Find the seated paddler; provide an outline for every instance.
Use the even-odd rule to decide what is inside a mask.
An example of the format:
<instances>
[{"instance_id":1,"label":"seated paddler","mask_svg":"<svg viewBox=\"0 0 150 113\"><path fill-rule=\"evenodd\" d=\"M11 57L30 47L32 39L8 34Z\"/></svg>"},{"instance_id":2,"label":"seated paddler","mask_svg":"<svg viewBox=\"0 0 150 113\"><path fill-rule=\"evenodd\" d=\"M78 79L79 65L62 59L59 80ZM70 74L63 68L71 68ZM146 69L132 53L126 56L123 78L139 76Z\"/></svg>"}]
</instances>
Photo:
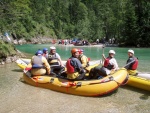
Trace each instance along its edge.
<instances>
[{"instance_id":1,"label":"seated paddler","mask_svg":"<svg viewBox=\"0 0 150 113\"><path fill-rule=\"evenodd\" d=\"M59 75L61 72L62 71L64 70L64 66L61 59L60 55L57 53L56 54L56 49L53 45L51 48L50 46L50 51L48 55L48 62L51 67L51 73L54 74Z\"/></svg>"},{"instance_id":2,"label":"seated paddler","mask_svg":"<svg viewBox=\"0 0 150 113\"><path fill-rule=\"evenodd\" d=\"M43 48L43 55L47 60L48 58L48 48Z\"/></svg>"},{"instance_id":3,"label":"seated paddler","mask_svg":"<svg viewBox=\"0 0 150 113\"><path fill-rule=\"evenodd\" d=\"M83 68L88 71L87 69L89 68L87 68L89 65L89 60L86 55L83 54L84 50L83 49L79 49L79 55L78 59L79 59L81 63Z\"/></svg>"},{"instance_id":4,"label":"seated paddler","mask_svg":"<svg viewBox=\"0 0 150 113\"><path fill-rule=\"evenodd\" d=\"M138 66L138 62L139 62L137 57L134 56L134 51L130 49L128 51L128 59L126 63L126 66L125 67L130 75L135 75L133 76L138 75L138 71L137 70Z\"/></svg>"},{"instance_id":5,"label":"seated paddler","mask_svg":"<svg viewBox=\"0 0 150 113\"><path fill-rule=\"evenodd\" d=\"M30 70L32 75L35 76L41 75L50 74L50 67L49 63L48 63L46 58L43 56L42 57L43 53L41 50L39 50L35 53L37 54L31 58L31 62L29 63L25 69L26 70L30 71L28 70Z\"/></svg>"},{"instance_id":6,"label":"seated paddler","mask_svg":"<svg viewBox=\"0 0 150 113\"><path fill-rule=\"evenodd\" d=\"M92 77L94 79L104 77L115 72L115 71L119 69L118 64L114 56L115 56L115 51L114 50L110 50L107 59L104 54L102 54L104 61L104 63L102 67L94 67L90 72L90 77Z\"/></svg>"},{"instance_id":7,"label":"seated paddler","mask_svg":"<svg viewBox=\"0 0 150 113\"><path fill-rule=\"evenodd\" d=\"M67 75L67 78L71 80L83 80L85 78L85 74L86 72L82 66L82 65L78 58L79 56L79 49L75 48L74 47L71 51L72 56L67 60L66 64L67 72L66 71Z\"/></svg>"}]
</instances>

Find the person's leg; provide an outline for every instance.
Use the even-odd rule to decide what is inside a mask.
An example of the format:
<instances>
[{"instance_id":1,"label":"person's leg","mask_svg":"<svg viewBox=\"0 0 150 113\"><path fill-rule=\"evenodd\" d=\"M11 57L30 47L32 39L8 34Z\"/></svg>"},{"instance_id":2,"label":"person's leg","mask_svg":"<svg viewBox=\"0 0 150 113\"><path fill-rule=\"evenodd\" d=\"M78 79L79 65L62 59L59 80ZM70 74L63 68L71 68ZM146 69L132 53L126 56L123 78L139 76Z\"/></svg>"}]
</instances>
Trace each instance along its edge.
<instances>
[{"instance_id":1,"label":"person's leg","mask_svg":"<svg viewBox=\"0 0 150 113\"><path fill-rule=\"evenodd\" d=\"M75 80L83 80L85 77L85 73L81 73Z\"/></svg>"}]
</instances>

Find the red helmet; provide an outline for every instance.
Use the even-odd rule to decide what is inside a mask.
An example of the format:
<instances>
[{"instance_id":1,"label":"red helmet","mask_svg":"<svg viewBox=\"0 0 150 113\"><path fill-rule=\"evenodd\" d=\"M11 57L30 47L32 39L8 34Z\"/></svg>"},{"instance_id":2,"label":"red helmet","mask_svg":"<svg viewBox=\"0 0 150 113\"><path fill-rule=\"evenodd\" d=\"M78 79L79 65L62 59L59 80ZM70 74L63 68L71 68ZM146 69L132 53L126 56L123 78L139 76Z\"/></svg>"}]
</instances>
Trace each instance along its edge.
<instances>
[{"instance_id":1,"label":"red helmet","mask_svg":"<svg viewBox=\"0 0 150 113\"><path fill-rule=\"evenodd\" d=\"M79 52L79 49L75 48L74 47L71 51L72 54L76 53L74 52Z\"/></svg>"},{"instance_id":2,"label":"red helmet","mask_svg":"<svg viewBox=\"0 0 150 113\"><path fill-rule=\"evenodd\" d=\"M79 49L79 54L82 54L80 53L85 51L83 49Z\"/></svg>"}]
</instances>

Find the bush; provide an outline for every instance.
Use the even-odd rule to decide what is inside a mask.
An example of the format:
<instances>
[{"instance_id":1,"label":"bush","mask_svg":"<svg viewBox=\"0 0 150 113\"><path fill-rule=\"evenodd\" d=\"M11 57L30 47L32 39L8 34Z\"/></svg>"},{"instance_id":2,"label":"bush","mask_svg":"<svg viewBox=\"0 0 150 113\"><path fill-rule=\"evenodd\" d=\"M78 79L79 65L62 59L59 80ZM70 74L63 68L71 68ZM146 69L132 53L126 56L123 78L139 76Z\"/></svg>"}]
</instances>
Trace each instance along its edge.
<instances>
[{"instance_id":1,"label":"bush","mask_svg":"<svg viewBox=\"0 0 150 113\"><path fill-rule=\"evenodd\" d=\"M0 58L6 58L8 56L16 54L15 48L12 44L3 42L4 41L0 40Z\"/></svg>"}]
</instances>

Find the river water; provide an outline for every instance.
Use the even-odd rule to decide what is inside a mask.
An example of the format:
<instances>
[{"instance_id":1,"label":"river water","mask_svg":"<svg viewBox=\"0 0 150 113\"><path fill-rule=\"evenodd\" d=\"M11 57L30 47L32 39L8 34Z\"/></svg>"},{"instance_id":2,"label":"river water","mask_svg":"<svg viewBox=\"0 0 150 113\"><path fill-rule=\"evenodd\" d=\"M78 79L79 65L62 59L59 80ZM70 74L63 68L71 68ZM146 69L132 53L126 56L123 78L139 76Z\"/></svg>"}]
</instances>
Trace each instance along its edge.
<instances>
[{"instance_id":1,"label":"river water","mask_svg":"<svg viewBox=\"0 0 150 113\"><path fill-rule=\"evenodd\" d=\"M10 63L12 64L1 65L0 68L0 104L1 102L0 109L0 113L54 113L149 113L150 111L150 92L131 87L126 85L121 87L117 90L111 94L105 96L99 97L87 97L71 95L53 91L47 89L31 86L27 84L24 83L21 79L22 75L22 71L19 68L15 63ZM110 49L106 47L105 51L106 53ZM148 71L147 68L143 68L147 71ZM62 53L67 54L69 53L62 52ZM120 54L117 52L116 56ZM87 47L83 49L87 50ZM103 51L100 49L99 47L99 51ZM116 52L118 48L115 48ZM138 50L135 51L138 53ZM146 49L146 51L150 51L148 50ZM32 50L32 48L29 49ZM123 49L122 52L123 54ZM92 58L95 59L97 58ZM119 61L122 62L124 61Z\"/></svg>"},{"instance_id":2,"label":"river water","mask_svg":"<svg viewBox=\"0 0 150 113\"><path fill-rule=\"evenodd\" d=\"M138 70L141 72L150 72L150 48L127 48L111 47L107 47L103 48L101 47L81 46L80 47L76 46L78 48L84 49L84 54L88 57L92 59L90 60L95 60L102 59L102 55L103 51L104 53L107 58L109 50L114 49L116 53L115 57L118 63L119 67L121 67L125 66L126 62L128 58L128 57L127 53L128 49L133 49L135 53L135 56L138 57L139 61L139 65ZM34 44L36 45L31 44L27 44L23 45L17 45L16 48L19 49L19 50L30 54L30 55L29 59L32 55L34 55L37 50L39 49L43 50L41 49L45 48L45 47L49 49L50 46L54 46L53 45L47 44ZM57 49L57 51L60 55L63 60L66 60L71 56L70 51L74 46L55 45L55 46Z\"/></svg>"}]
</instances>

